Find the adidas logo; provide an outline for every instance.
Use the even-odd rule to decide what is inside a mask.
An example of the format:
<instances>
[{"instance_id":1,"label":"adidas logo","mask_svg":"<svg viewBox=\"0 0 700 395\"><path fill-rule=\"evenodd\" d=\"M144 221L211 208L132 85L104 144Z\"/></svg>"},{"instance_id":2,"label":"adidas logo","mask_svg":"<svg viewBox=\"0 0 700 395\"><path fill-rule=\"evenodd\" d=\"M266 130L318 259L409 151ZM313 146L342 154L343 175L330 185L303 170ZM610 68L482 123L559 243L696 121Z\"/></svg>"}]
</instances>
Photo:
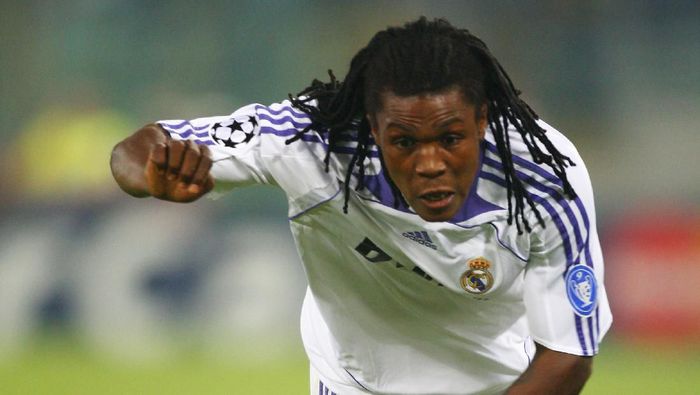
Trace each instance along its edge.
<instances>
[{"instance_id":1,"label":"adidas logo","mask_svg":"<svg viewBox=\"0 0 700 395\"><path fill-rule=\"evenodd\" d=\"M437 246L433 242L426 231L417 231L413 232L404 232L402 235L405 237L425 246L434 250L437 250Z\"/></svg>"}]
</instances>

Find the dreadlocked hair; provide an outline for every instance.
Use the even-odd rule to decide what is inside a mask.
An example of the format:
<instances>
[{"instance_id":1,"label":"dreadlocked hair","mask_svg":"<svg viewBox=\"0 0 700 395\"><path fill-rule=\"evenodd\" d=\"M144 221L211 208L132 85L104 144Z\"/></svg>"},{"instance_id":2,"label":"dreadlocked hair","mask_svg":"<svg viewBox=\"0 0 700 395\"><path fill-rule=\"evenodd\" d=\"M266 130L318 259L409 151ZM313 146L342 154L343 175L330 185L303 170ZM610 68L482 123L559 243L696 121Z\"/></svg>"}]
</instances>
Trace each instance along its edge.
<instances>
[{"instance_id":1,"label":"dreadlocked hair","mask_svg":"<svg viewBox=\"0 0 700 395\"><path fill-rule=\"evenodd\" d=\"M535 163L548 165L561 181L565 193L571 200L577 196L567 177L566 168L575 165L570 158L560 153L537 123L538 115L519 97L520 91L516 89L504 69L488 49L484 42L465 29L457 29L444 19L428 20L422 17L401 27L392 27L376 34L365 48L361 49L352 59L347 76L340 82L329 69L330 82L314 81L296 96L289 95L292 105L310 116L311 124L287 140L287 144L294 142L312 129L327 134L328 148L324 161L327 172L329 167L330 155L338 143L340 136L347 132L357 133L357 146L346 171L344 183L345 203L343 209L347 213L351 176L356 167L359 175L356 191L364 187L364 163L373 144L370 124L366 115L373 116L382 108L382 93L389 92L402 97L428 93L437 93L455 87L461 90L467 102L475 106L478 118L483 116L480 110L483 104L487 105L487 120L494 137L505 176L508 205L508 223L515 221L518 232L532 230L525 214L526 204L532 209L539 223L545 227L544 221L531 196L516 173L511 152L508 130L510 124L520 133ZM396 207L401 203L407 205L401 193L387 174ZM385 168L380 149L381 165Z\"/></svg>"}]
</instances>

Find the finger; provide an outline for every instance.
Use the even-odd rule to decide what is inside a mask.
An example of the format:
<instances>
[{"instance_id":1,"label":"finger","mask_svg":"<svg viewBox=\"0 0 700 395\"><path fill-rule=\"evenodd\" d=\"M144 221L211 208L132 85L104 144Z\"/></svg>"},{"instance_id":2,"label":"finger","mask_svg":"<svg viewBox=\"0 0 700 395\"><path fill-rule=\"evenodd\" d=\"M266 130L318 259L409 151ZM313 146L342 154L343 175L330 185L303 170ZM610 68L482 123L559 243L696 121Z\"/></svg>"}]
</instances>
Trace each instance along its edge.
<instances>
[{"instance_id":1,"label":"finger","mask_svg":"<svg viewBox=\"0 0 700 395\"><path fill-rule=\"evenodd\" d=\"M200 151L200 158L196 169L193 175L191 180L191 184L197 185L201 186L210 174L210 170L212 166L212 161L211 157L210 152L207 146L203 145L199 147Z\"/></svg>"},{"instance_id":2,"label":"finger","mask_svg":"<svg viewBox=\"0 0 700 395\"><path fill-rule=\"evenodd\" d=\"M146 180L149 194L155 197L162 197L165 193L165 180L164 176L166 171L167 163L166 159L167 153L165 144L157 144L150 152L145 171Z\"/></svg>"},{"instance_id":3,"label":"finger","mask_svg":"<svg viewBox=\"0 0 700 395\"><path fill-rule=\"evenodd\" d=\"M197 184L191 184L188 188L188 192L195 194L203 195L203 194L207 193L213 189L214 185L214 179L210 174L203 182L201 186Z\"/></svg>"},{"instance_id":4,"label":"finger","mask_svg":"<svg viewBox=\"0 0 700 395\"><path fill-rule=\"evenodd\" d=\"M186 149L184 154L184 158L180 170L180 179L183 184L189 184L191 181L197 169L201 156L200 150L197 144L190 140L188 140L186 144Z\"/></svg>"},{"instance_id":5,"label":"finger","mask_svg":"<svg viewBox=\"0 0 700 395\"><path fill-rule=\"evenodd\" d=\"M167 151L165 143L157 143L152 149L149 155L148 161L153 163L159 174L164 174L167 167Z\"/></svg>"},{"instance_id":6,"label":"finger","mask_svg":"<svg viewBox=\"0 0 700 395\"><path fill-rule=\"evenodd\" d=\"M177 140L170 140L168 143L168 163L167 176L168 180L172 180L176 179L179 173L182 163L185 150L185 145L183 141Z\"/></svg>"}]
</instances>

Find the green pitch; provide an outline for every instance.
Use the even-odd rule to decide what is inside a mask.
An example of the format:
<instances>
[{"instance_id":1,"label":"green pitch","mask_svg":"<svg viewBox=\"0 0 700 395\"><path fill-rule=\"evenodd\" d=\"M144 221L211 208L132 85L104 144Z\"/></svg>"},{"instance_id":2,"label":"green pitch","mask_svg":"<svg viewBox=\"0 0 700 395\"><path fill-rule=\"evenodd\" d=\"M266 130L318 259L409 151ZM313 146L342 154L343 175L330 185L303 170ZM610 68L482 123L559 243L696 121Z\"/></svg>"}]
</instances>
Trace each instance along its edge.
<instances>
[{"instance_id":1,"label":"green pitch","mask_svg":"<svg viewBox=\"0 0 700 395\"><path fill-rule=\"evenodd\" d=\"M248 395L265 394L308 394L308 369L306 359L300 347L291 347L285 357L266 360L255 358L243 358L236 362L215 360L197 353L183 354L164 363L135 366L108 360L69 342L45 342L0 363L0 393L5 394L242 394ZM667 347L632 347L608 342L594 365L594 375L585 387L584 394L694 394L700 387L700 345L689 346L683 351L661 351Z\"/></svg>"}]
</instances>

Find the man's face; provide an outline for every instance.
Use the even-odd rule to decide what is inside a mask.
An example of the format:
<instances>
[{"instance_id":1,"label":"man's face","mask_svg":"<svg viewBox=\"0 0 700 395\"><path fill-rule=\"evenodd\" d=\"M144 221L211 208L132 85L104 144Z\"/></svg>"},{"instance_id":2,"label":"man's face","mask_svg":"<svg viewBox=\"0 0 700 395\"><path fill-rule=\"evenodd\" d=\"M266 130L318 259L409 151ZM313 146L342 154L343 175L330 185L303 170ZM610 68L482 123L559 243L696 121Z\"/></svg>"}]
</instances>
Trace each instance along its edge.
<instances>
[{"instance_id":1,"label":"man's face","mask_svg":"<svg viewBox=\"0 0 700 395\"><path fill-rule=\"evenodd\" d=\"M466 103L460 90L455 88L440 93L401 97L388 92L381 95L382 109L370 117L373 137L381 149L387 172L408 203L422 219L433 222L449 220L454 217L465 201L478 171L481 141L484 137L486 122L486 105L482 107L479 115L474 106Z\"/></svg>"}]
</instances>

